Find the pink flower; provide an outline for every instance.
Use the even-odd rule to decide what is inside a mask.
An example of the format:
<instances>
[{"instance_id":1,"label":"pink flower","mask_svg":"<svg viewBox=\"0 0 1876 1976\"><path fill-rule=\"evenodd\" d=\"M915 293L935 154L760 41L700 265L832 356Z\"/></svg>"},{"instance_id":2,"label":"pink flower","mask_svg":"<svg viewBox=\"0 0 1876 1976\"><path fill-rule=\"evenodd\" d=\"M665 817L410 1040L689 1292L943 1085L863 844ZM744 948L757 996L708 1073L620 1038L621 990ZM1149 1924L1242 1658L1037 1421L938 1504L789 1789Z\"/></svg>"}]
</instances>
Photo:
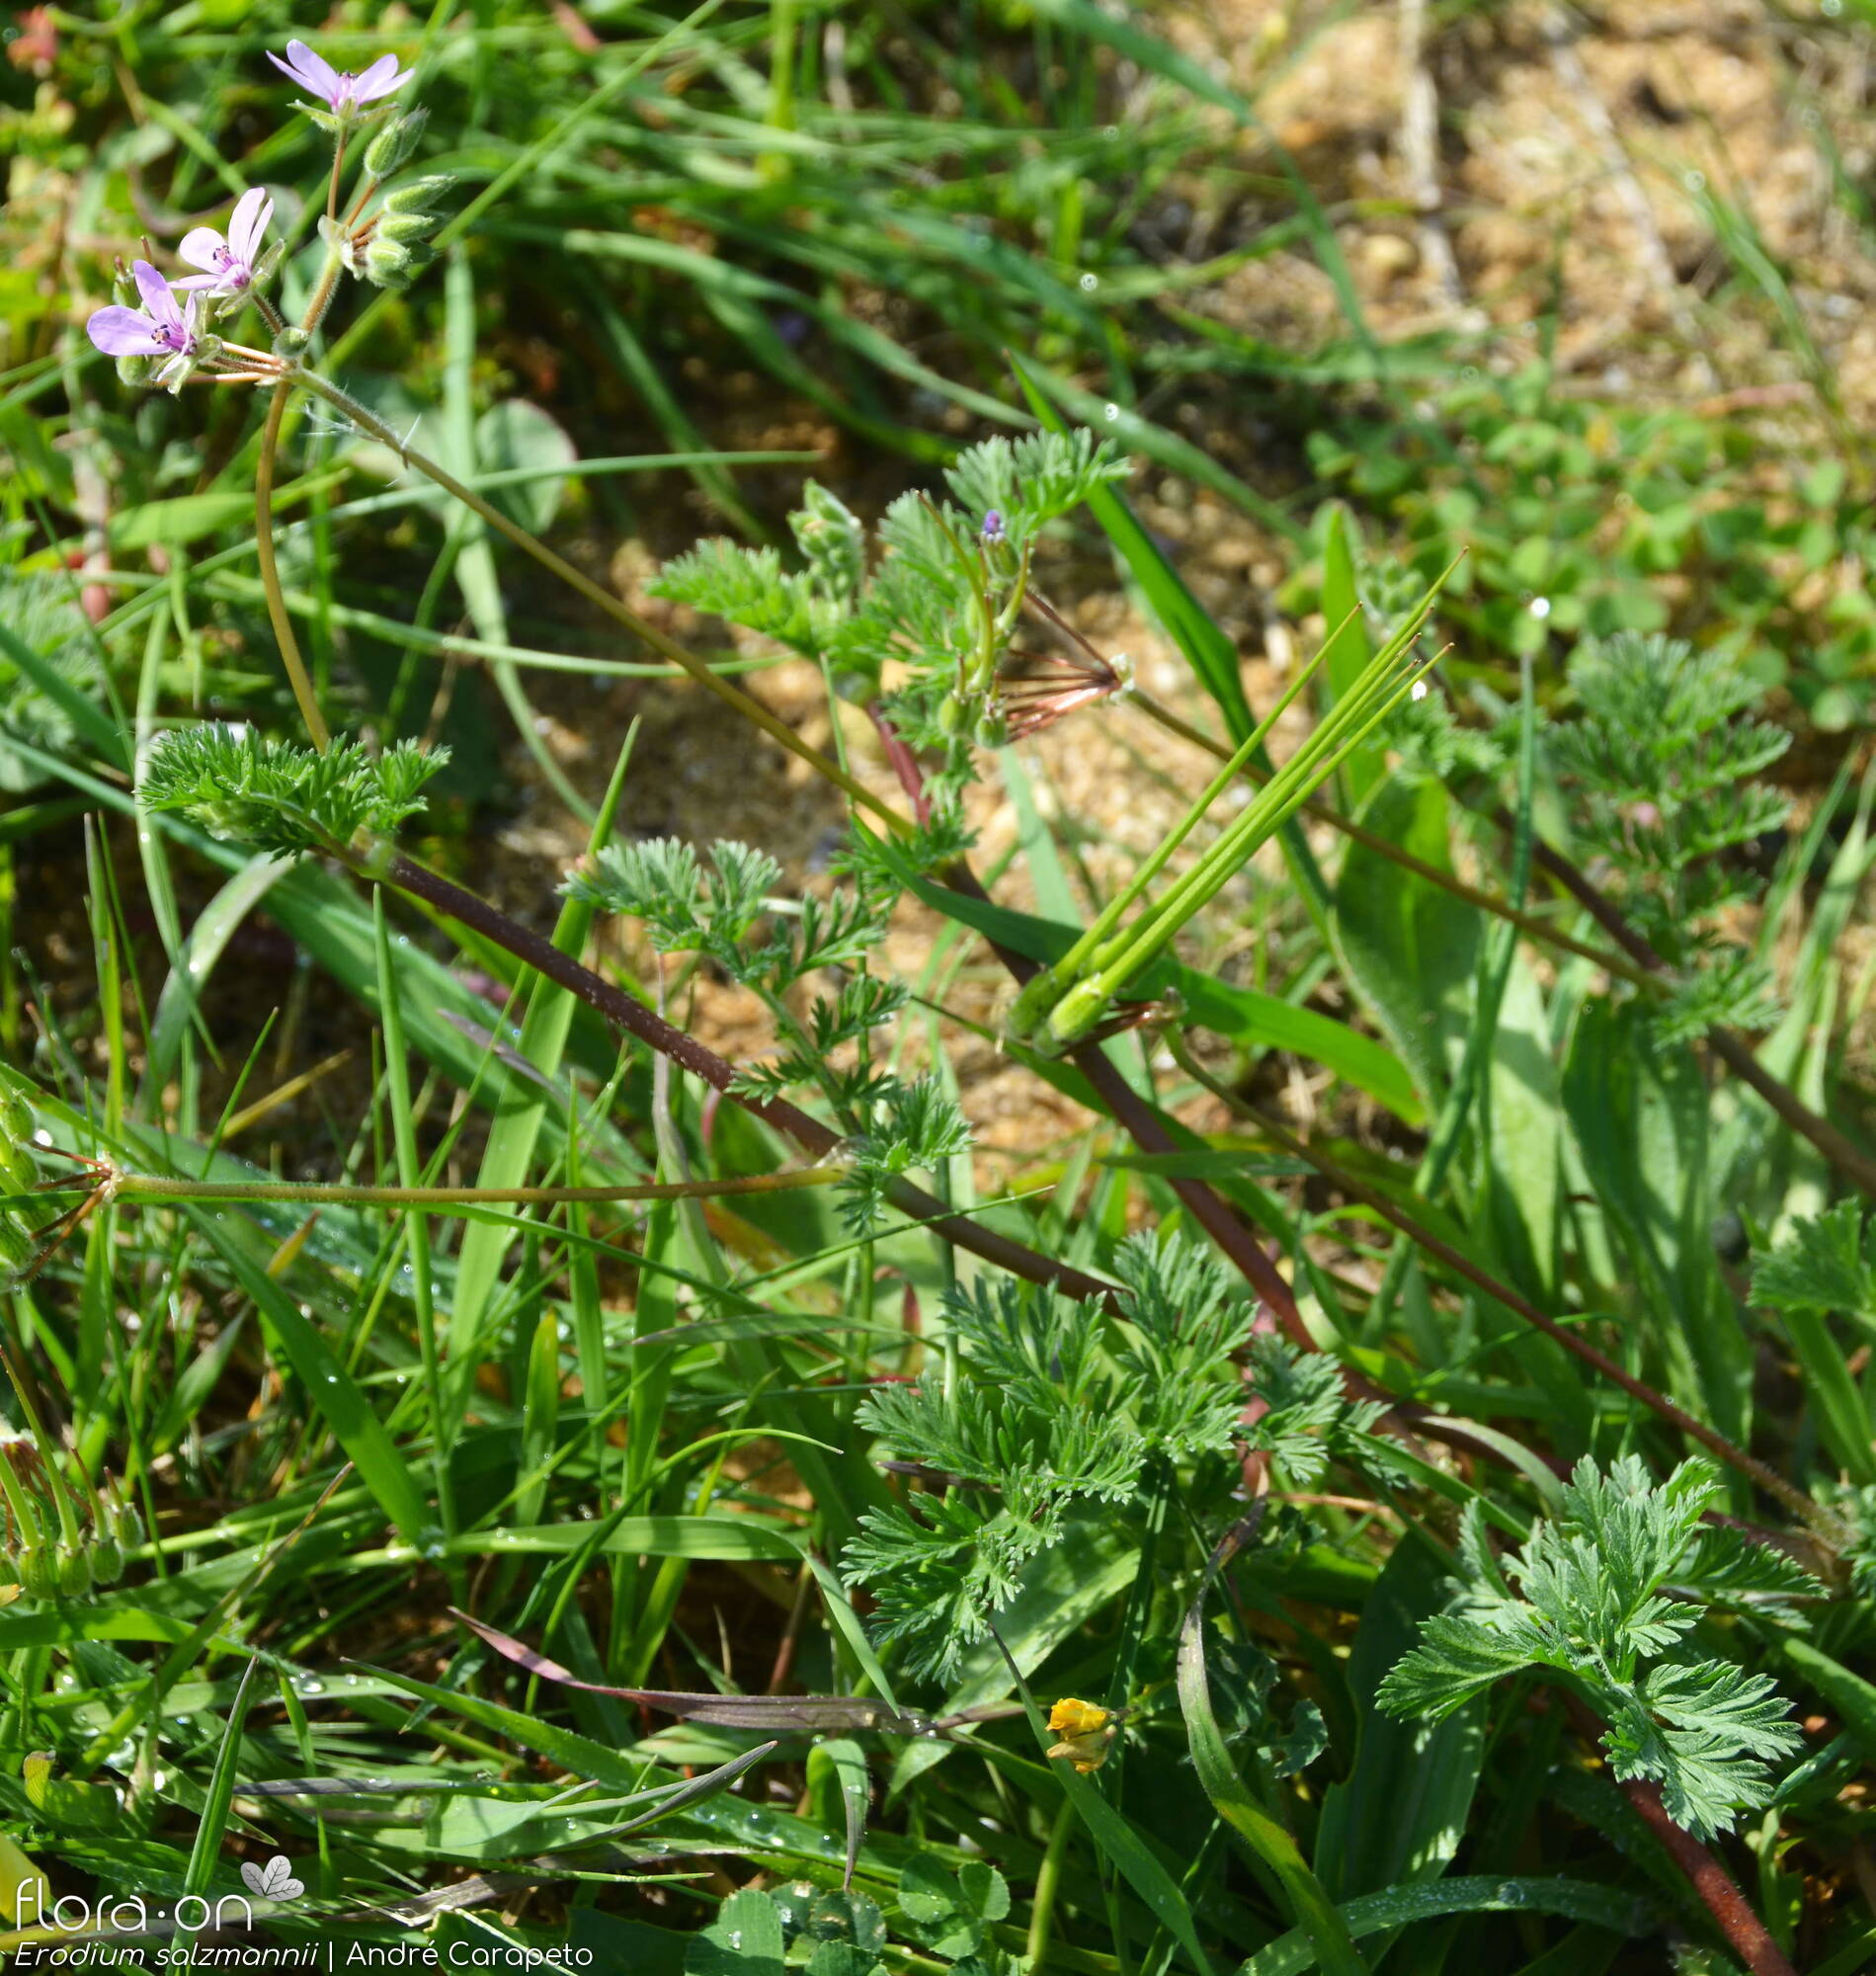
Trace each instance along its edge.
<instances>
[{"instance_id":1,"label":"pink flower","mask_svg":"<svg viewBox=\"0 0 1876 1976\"><path fill-rule=\"evenodd\" d=\"M270 223L275 204L258 188L243 193L230 218L226 240L212 228L199 227L185 235L176 251L185 262L207 272L182 279L174 285L182 290L204 290L220 295L244 291L254 280L260 242Z\"/></svg>"},{"instance_id":2,"label":"pink flower","mask_svg":"<svg viewBox=\"0 0 1876 1976\"><path fill-rule=\"evenodd\" d=\"M143 302L138 309L116 303L94 312L87 321L87 335L102 352L115 357L167 356L171 361L157 373L160 382L185 374L200 343L199 320L200 298L192 294L181 308L166 282L150 264L139 259L132 264L132 276Z\"/></svg>"},{"instance_id":3,"label":"pink flower","mask_svg":"<svg viewBox=\"0 0 1876 1976\"><path fill-rule=\"evenodd\" d=\"M321 99L335 115L347 116L401 87L414 71L400 70L397 56L386 53L360 74L340 73L301 41L289 40L285 59L268 51L268 59L309 93Z\"/></svg>"}]
</instances>

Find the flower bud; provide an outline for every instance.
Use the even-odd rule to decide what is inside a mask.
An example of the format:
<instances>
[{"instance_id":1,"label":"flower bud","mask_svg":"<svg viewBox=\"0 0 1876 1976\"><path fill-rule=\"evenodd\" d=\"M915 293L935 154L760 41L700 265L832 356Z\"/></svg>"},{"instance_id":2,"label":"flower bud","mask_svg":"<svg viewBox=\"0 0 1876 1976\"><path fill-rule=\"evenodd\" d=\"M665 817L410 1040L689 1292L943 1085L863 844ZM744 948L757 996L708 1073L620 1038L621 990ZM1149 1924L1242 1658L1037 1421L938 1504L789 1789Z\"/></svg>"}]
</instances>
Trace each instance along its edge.
<instances>
[{"instance_id":1,"label":"flower bud","mask_svg":"<svg viewBox=\"0 0 1876 1976\"><path fill-rule=\"evenodd\" d=\"M101 1526L90 1547L90 1571L92 1583L101 1588L114 1585L122 1577L124 1562L122 1546Z\"/></svg>"},{"instance_id":2,"label":"flower bud","mask_svg":"<svg viewBox=\"0 0 1876 1976\"><path fill-rule=\"evenodd\" d=\"M400 167L411 154L428 119L428 111L419 109L383 127L371 140L365 153L364 168L367 176L374 180L386 179Z\"/></svg>"},{"instance_id":3,"label":"flower bud","mask_svg":"<svg viewBox=\"0 0 1876 1976\"><path fill-rule=\"evenodd\" d=\"M19 1580L27 1596L37 1601L50 1600L58 1596L58 1569L52 1546L40 1541L32 1541L22 1547L17 1562Z\"/></svg>"},{"instance_id":4,"label":"flower bud","mask_svg":"<svg viewBox=\"0 0 1876 1976\"><path fill-rule=\"evenodd\" d=\"M0 1093L0 1136L17 1144L25 1142L31 1138L34 1128L34 1112L25 1098L15 1091L8 1089Z\"/></svg>"},{"instance_id":5,"label":"flower bud","mask_svg":"<svg viewBox=\"0 0 1876 1976\"><path fill-rule=\"evenodd\" d=\"M134 1503L124 1500L113 1502L112 1508L114 1536L125 1551L140 1547L146 1540L145 1524Z\"/></svg>"},{"instance_id":6,"label":"flower bud","mask_svg":"<svg viewBox=\"0 0 1876 1976\"><path fill-rule=\"evenodd\" d=\"M406 215L433 211L439 200L456 182L452 174L429 175L412 181L385 195L382 209L384 214Z\"/></svg>"},{"instance_id":7,"label":"flower bud","mask_svg":"<svg viewBox=\"0 0 1876 1976\"><path fill-rule=\"evenodd\" d=\"M940 704L938 710L938 725L944 734L955 734L963 731L971 721L972 711L969 702L955 694L950 694Z\"/></svg>"},{"instance_id":8,"label":"flower bud","mask_svg":"<svg viewBox=\"0 0 1876 1976\"><path fill-rule=\"evenodd\" d=\"M4 1286L9 1276L28 1268L36 1256L38 1246L32 1233L11 1210L0 1209L0 1286Z\"/></svg>"},{"instance_id":9,"label":"flower bud","mask_svg":"<svg viewBox=\"0 0 1876 1976\"><path fill-rule=\"evenodd\" d=\"M296 326L287 326L276 334L273 345L274 353L281 358L289 360L299 357L309 346L311 339L309 333Z\"/></svg>"},{"instance_id":10,"label":"flower bud","mask_svg":"<svg viewBox=\"0 0 1876 1976\"><path fill-rule=\"evenodd\" d=\"M61 1541L57 1546L54 1560L58 1592L63 1597L77 1599L85 1597L92 1588L92 1563L87 1546L81 1542Z\"/></svg>"},{"instance_id":11,"label":"flower bud","mask_svg":"<svg viewBox=\"0 0 1876 1976\"><path fill-rule=\"evenodd\" d=\"M149 356L130 355L116 359L117 375L125 386L140 387L148 383L157 365L157 360Z\"/></svg>"},{"instance_id":12,"label":"flower bud","mask_svg":"<svg viewBox=\"0 0 1876 1976\"><path fill-rule=\"evenodd\" d=\"M34 1187L38 1178L38 1170L29 1152L15 1142L0 1138L0 1195L25 1194Z\"/></svg>"},{"instance_id":13,"label":"flower bud","mask_svg":"<svg viewBox=\"0 0 1876 1976\"><path fill-rule=\"evenodd\" d=\"M378 287L389 289L399 289L406 287L431 257L427 249L407 247L379 232L369 241L364 253L362 273L365 279Z\"/></svg>"}]
</instances>

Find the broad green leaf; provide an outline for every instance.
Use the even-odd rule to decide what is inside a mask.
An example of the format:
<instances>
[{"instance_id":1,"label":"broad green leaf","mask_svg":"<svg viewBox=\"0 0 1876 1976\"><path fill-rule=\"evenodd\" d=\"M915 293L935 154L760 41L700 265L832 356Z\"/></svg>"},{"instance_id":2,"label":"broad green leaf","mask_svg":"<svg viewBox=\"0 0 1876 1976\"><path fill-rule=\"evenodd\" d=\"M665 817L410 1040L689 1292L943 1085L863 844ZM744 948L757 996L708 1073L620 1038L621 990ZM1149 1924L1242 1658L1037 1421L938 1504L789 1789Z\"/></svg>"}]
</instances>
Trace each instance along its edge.
<instances>
[{"instance_id":1,"label":"broad green leaf","mask_svg":"<svg viewBox=\"0 0 1876 1976\"><path fill-rule=\"evenodd\" d=\"M525 473L541 477L514 482L489 496L513 520L535 535L545 535L557 515L570 474L578 464L577 449L563 427L547 411L526 399L503 399L475 421L474 453L478 467L486 474Z\"/></svg>"},{"instance_id":2,"label":"broad green leaf","mask_svg":"<svg viewBox=\"0 0 1876 1976\"><path fill-rule=\"evenodd\" d=\"M1716 1209L1709 1186L1706 1082L1689 1048L1660 1046L1648 1031L1647 1012L1633 1003L1591 1002L1579 1016L1561 1086L1576 1144L1607 1226L1626 1259L1648 1327L1648 1342L1668 1366L1670 1393L1738 1442L1747 1438L1751 1408L1752 1344L1716 1270L1711 1230Z\"/></svg>"},{"instance_id":3,"label":"broad green leaf","mask_svg":"<svg viewBox=\"0 0 1876 1976\"><path fill-rule=\"evenodd\" d=\"M1630 1936L1653 1933L1656 1923L1648 1905L1634 1896L1596 1882L1538 1876L1509 1878L1481 1875L1391 1889L1350 1900L1341 1911L1349 1933L1357 1937L1450 1915L1495 1912L1552 1914ZM1320 1965L1305 1933L1299 1929L1279 1938L1242 1965L1237 1976L1297 1976Z\"/></svg>"},{"instance_id":4,"label":"broad green leaf","mask_svg":"<svg viewBox=\"0 0 1876 1976\"><path fill-rule=\"evenodd\" d=\"M1466 1830L1484 1755L1483 1709L1473 1704L1439 1722L1389 1715L1374 1707L1374 1692L1387 1673L1420 1642L1419 1621L1440 1610L1447 1593L1439 1570L1425 1548L1408 1542L1395 1550L1370 1591L1348 1664L1348 1680L1358 1718L1357 1742L1348 1775L1326 1790L1315 1852L1316 1871L1334 1898L1438 1878L1453 1858Z\"/></svg>"},{"instance_id":5,"label":"broad green leaf","mask_svg":"<svg viewBox=\"0 0 1876 1976\"><path fill-rule=\"evenodd\" d=\"M685 1958L686 1976L782 1976L784 1944L781 1921L774 1900L767 1892L745 1887L729 1895L719 1907L715 1919L693 1939Z\"/></svg>"},{"instance_id":6,"label":"broad green leaf","mask_svg":"<svg viewBox=\"0 0 1876 1976\"><path fill-rule=\"evenodd\" d=\"M1548 1016L1536 977L1521 953L1513 956L1499 1009L1489 1072L1492 1127L1489 1152L1495 1179L1493 1234L1501 1254L1507 1257L1520 1286L1541 1299L1555 1287L1563 1180L1563 1112L1559 1074L1551 1053Z\"/></svg>"},{"instance_id":7,"label":"broad green leaf","mask_svg":"<svg viewBox=\"0 0 1876 1976\"><path fill-rule=\"evenodd\" d=\"M1215 1810L1281 1885L1313 1957L1330 1976L1366 1976L1367 1964L1354 1946L1346 1927L1285 1827L1255 1798L1242 1780L1212 1710L1205 1665L1203 1607L1209 1573L1187 1611L1181 1630L1177 1667L1178 1693L1196 1778Z\"/></svg>"},{"instance_id":8,"label":"broad green leaf","mask_svg":"<svg viewBox=\"0 0 1876 1976\"><path fill-rule=\"evenodd\" d=\"M1427 1108L1437 1111L1467 1034L1478 945L1482 936L1481 913L1435 885L1408 873L1380 855L1351 843L1335 889L1334 930L1346 974L1407 1066ZM1450 870L1448 796L1436 781L1396 776L1377 788L1361 819L1367 828L1434 866Z\"/></svg>"}]
</instances>

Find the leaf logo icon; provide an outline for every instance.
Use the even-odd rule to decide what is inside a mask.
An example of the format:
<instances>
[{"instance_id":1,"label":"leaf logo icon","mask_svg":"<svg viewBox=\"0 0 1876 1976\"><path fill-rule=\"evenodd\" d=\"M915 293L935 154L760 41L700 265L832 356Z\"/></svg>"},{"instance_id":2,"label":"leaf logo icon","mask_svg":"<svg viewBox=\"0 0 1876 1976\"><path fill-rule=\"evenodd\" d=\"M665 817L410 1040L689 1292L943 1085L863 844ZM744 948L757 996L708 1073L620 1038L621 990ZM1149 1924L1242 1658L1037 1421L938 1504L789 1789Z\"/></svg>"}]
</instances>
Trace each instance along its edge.
<instances>
[{"instance_id":1,"label":"leaf logo icon","mask_svg":"<svg viewBox=\"0 0 1876 1976\"><path fill-rule=\"evenodd\" d=\"M241 1863L241 1876L250 1893L261 1898L288 1901L304 1893L304 1883L292 1875L290 1862L283 1855L275 1854L263 1868L250 1861Z\"/></svg>"}]
</instances>

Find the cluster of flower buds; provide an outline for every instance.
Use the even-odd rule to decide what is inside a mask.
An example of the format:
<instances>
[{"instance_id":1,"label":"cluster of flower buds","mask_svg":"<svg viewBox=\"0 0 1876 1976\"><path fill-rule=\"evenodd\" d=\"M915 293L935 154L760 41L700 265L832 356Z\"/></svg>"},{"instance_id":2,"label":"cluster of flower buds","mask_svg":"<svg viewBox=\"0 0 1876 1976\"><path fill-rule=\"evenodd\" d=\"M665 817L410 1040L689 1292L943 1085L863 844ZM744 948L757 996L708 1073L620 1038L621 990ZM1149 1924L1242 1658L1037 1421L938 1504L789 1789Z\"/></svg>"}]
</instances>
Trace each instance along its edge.
<instances>
[{"instance_id":1,"label":"cluster of flower buds","mask_svg":"<svg viewBox=\"0 0 1876 1976\"><path fill-rule=\"evenodd\" d=\"M0 1512L4 1517L4 1540L0 1542L0 1588L19 1588L15 1595L38 1601L78 1599L116 1583L122 1573L127 1552L145 1542L143 1519L108 1477L100 1489L75 1463L70 1481L56 1461L48 1462L34 1438L0 1440Z\"/></svg>"},{"instance_id":2,"label":"cluster of flower buds","mask_svg":"<svg viewBox=\"0 0 1876 1976\"><path fill-rule=\"evenodd\" d=\"M287 373L330 296L331 281L322 284L313 314L300 330L287 329L262 293L285 252L284 242L264 247L275 204L261 188L250 188L236 202L225 235L211 227L196 227L179 243L178 257L198 273L167 279L146 257L118 268L115 302L91 315L86 331L97 348L118 359L119 375L128 384L154 383L175 392L194 374L224 382L268 381ZM381 288L402 288L427 263L439 200L452 180L430 176L385 193L382 186L411 155L426 120L424 111L399 116L391 98L413 75L387 53L357 74L340 71L296 39L270 60L308 94L301 108L335 137L334 209L320 221L320 234L339 267ZM272 352L247 348L216 334L210 325L244 307L257 300L276 336ZM347 217L336 216L336 192L350 137L369 130L358 196Z\"/></svg>"}]
</instances>

